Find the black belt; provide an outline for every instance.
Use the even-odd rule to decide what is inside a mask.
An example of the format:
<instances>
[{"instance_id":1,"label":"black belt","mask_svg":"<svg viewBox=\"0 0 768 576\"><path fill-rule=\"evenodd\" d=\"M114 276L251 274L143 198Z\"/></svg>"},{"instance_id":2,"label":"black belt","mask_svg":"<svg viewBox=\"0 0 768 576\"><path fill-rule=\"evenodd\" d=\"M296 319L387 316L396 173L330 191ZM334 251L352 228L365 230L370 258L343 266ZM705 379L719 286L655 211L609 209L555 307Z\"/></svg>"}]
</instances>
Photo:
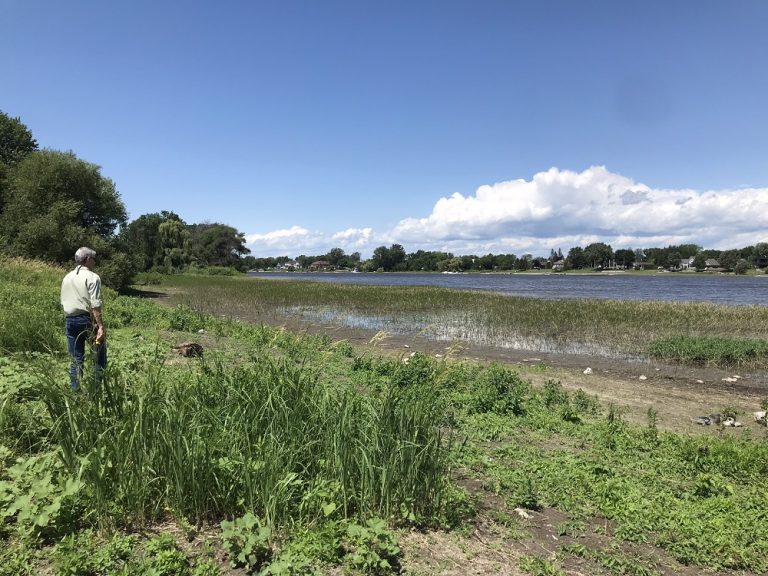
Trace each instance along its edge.
<instances>
[{"instance_id":1,"label":"black belt","mask_svg":"<svg viewBox=\"0 0 768 576\"><path fill-rule=\"evenodd\" d=\"M69 315L67 315L67 318L74 318L83 317L85 316L90 317L90 313L86 312L82 313Z\"/></svg>"}]
</instances>

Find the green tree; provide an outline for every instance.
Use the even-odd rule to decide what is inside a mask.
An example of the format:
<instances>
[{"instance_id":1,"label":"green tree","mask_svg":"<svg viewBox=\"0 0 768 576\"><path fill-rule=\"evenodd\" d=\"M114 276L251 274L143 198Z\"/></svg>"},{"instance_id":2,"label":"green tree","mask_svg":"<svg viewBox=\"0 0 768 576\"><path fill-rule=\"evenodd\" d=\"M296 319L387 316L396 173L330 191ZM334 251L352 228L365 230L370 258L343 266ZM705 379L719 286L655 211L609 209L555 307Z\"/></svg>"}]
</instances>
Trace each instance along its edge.
<instances>
[{"instance_id":1,"label":"green tree","mask_svg":"<svg viewBox=\"0 0 768 576\"><path fill-rule=\"evenodd\" d=\"M8 184L7 179L10 168L28 155L37 149L37 143L29 129L17 118L13 118L0 110L0 215L4 210L6 191Z\"/></svg>"},{"instance_id":2,"label":"green tree","mask_svg":"<svg viewBox=\"0 0 768 576\"><path fill-rule=\"evenodd\" d=\"M762 268L768 266L768 243L761 242L756 244L753 248L752 253L753 262L756 267Z\"/></svg>"},{"instance_id":3,"label":"green tree","mask_svg":"<svg viewBox=\"0 0 768 576\"><path fill-rule=\"evenodd\" d=\"M585 267L588 263L585 257L584 250L583 248L577 246L570 249L566 258L566 264L569 269L580 269Z\"/></svg>"},{"instance_id":4,"label":"green tree","mask_svg":"<svg viewBox=\"0 0 768 576\"><path fill-rule=\"evenodd\" d=\"M73 153L45 150L30 153L9 170L4 210L0 218L0 242L11 254L69 264L78 246L85 245L97 246L98 240L106 241L112 239L118 226L126 223L126 211L113 182L101 175L99 167L79 159Z\"/></svg>"},{"instance_id":5,"label":"green tree","mask_svg":"<svg viewBox=\"0 0 768 576\"><path fill-rule=\"evenodd\" d=\"M418 251L408 254L406 259L405 266L407 270L414 271L435 271L439 269L439 262L452 258L453 254L441 252L418 250Z\"/></svg>"},{"instance_id":6,"label":"green tree","mask_svg":"<svg viewBox=\"0 0 768 576\"><path fill-rule=\"evenodd\" d=\"M526 271L531 269L532 265L532 254L524 254L523 256L517 259L514 264L514 269L521 271Z\"/></svg>"},{"instance_id":7,"label":"green tree","mask_svg":"<svg viewBox=\"0 0 768 576\"><path fill-rule=\"evenodd\" d=\"M162 265L164 256L161 248L159 228L165 218L159 213L143 214L123 228L120 233L120 238L125 244L127 252L134 260L139 271L149 270L154 266Z\"/></svg>"},{"instance_id":8,"label":"green tree","mask_svg":"<svg viewBox=\"0 0 768 576\"><path fill-rule=\"evenodd\" d=\"M596 243L593 243L584 248L584 257L587 263L593 268L604 267L608 267L613 259L613 251L610 245L600 242Z\"/></svg>"},{"instance_id":9,"label":"green tree","mask_svg":"<svg viewBox=\"0 0 768 576\"><path fill-rule=\"evenodd\" d=\"M742 275L746 274L750 267L749 263L745 259L741 258L736 264L733 269L734 273L738 275Z\"/></svg>"},{"instance_id":10,"label":"green tree","mask_svg":"<svg viewBox=\"0 0 768 576\"><path fill-rule=\"evenodd\" d=\"M439 265L441 271L458 272L464 270L462 258L458 257L452 257L452 258L441 261Z\"/></svg>"},{"instance_id":11,"label":"green tree","mask_svg":"<svg viewBox=\"0 0 768 576\"><path fill-rule=\"evenodd\" d=\"M175 213L171 213L158 225L158 231L159 245L162 256L162 260L163 264L168 271L174 268L179 268L184 266L189 262L190 254L190 242L191 234L186 224Z\"/></svg>"},{"instance_id":12,"label":"green tree","mask_svg":"<svg viewBox=\"0 0 768 576\"><path fill-rule=\"evenodd\" d=\"M374 250L370 265L373 270L393 271L399 267L404 263L406 256L404 248L398 244L392 244L389 248L382 246L378 247Z\"/></svg>"},{"instance_id":13,"label":"green tree","mask_svg":"<svg viewBox=\"0 0 768 576\"><path fill-rule=\"evenodd\" d=\"M739 251L737 250L726 250L721 253L718 261L721 267L727 270L734 270L740 260Z\"/></svg>"},{"instance_id":14,"label":"green tree","mask_svg":"<svg viewBox=\"0 0 768 576\"><path fill-rule=\"evenodd\" d=\"M635 251L630 248L628 249L622 249L616 250L615 255L615 261L617 265L626 268L631 268L635 261Z\"/></svg>"},{"instance_id":15,"label":"green tree","mask_svg":"<svg viewBox=\"0 0 768 576\"><path fill-rule=\"evenodd\" d=\"M0 163L9 166L16 164L32 152L38 150L38 145L31 132L21 121L19 118L13 118L0 110Z\"/></svg>"},{"instance_id":16,"label":"green tree","mask_svg":"<svg viewBox=\"0 0 768 576\"><path fill-rule=\"evenodd\" d=\"M339 248L332 248L323 258L328 261L333 267L339 268L344 266L344 262L346 258L346 255L343 249Z\"/></svg>"},{"instance_id":17,"label":"green tree","mask_svg":"<svg viewBox=\"0 0 768 576\"><path fill-rule=\"evenodd\" d=\"M497 265L496 259L493 254L490 253L479 258L476 263L479 269L484 270L493 270Z\"/></svg>"},{"instance_id":18,"label":"green tree","mask_svg":"<svg viewBox=\"0 0 768 576\"><path fill-rule=\"evenodd\" d=\"M498 269L503 270L513 270L518 259L515 254L509 253L511 254L501 254L496 256L496 265Z\"/></svg>"},{"instance_id":19,"label":"green tree","mask_svg":"<svg viewBox=\"0 0 768 576\"><path fill-rule=\"evenodd\" d=\"M239 269L242 268L241 257L250 253L250 249L245 246L245 235L230 226L218 223L193 224L188 228L191 233L190 245L191 257L201 264L211 266L231 266Z\"/></svg>"},{"instance_id":20,"label":"green tree","mask_svg":"<svg viewBox=\"0 0 768 576\"><path fill-rule=\"evenodd\" d=\"M693 264L697 271L701 271L705 269L706 265L705 263L708 258L703 251L697 254L694 259Z\"/></svg>"}]
</instances>

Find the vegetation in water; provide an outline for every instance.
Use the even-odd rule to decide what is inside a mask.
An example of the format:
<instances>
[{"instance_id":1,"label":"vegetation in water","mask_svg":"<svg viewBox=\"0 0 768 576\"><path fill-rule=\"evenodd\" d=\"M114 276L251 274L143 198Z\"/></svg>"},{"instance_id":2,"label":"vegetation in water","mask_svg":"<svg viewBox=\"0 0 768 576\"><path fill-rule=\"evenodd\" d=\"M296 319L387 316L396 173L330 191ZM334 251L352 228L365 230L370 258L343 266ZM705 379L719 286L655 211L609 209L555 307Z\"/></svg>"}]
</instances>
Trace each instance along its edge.
<instances>
[{"instance_id":1,"label":"vegetation in water","mask_svg":"<svg viewBox=\"0 0 768 576\"><path fill-rule=\"evenodd\" d=\"M407 286L366 286L283 280L264 280L253 278L207 278L180 275L164 278L159 289L171 290L170 301L207 314L255 322L313 322L349 324L397 333L421 334L427 337L546 352L568 352L614 357L636 357L650 355L668 360L692 363L703 363L718 366L768 367L764 344L768 339L768 308L760 306L735 307L703 303L682 303L647 301L551 300L518 297L474 291L460 291L431 287ZM695 349L687 343L696 343L696 354L682 351Z\"/></svg>"}]
</instances>

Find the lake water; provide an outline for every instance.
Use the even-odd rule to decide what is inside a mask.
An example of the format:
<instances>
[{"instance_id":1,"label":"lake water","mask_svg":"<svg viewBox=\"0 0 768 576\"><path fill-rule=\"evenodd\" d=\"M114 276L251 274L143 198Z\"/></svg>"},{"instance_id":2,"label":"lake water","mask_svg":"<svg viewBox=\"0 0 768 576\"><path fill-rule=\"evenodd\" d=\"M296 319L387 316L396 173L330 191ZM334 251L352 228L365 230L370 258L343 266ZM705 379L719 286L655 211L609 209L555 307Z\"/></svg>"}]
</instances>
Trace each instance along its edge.
<instances>
[{"instance_id":1,"label":"lake water","mask_svg":"<svg viewBox=\"0 0 768 576\"><path fill-rule=\"evenodd\" d=\"M374 273L307 273L251 272L254 277L272 279L306 280L352 284L410 286L435 286L454 289L489 291L517 296L557 299L575 298L582 299L653 300L691 302L709 302L728 305L755 305L768 306L768 276L741 276L686 273L660 273L653 275L613 274L466 274Z\"/></svg>"}]
</instances>

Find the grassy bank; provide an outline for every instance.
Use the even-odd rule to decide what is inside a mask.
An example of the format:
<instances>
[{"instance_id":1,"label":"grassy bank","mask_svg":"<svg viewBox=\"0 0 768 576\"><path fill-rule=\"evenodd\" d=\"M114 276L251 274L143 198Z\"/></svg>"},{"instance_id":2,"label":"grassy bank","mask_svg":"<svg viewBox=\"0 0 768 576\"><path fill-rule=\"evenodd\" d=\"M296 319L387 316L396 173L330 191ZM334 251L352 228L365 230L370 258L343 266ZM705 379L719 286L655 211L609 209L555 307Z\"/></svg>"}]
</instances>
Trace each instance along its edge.
<instances>
[{"instance_id":1,"label":"grassy bank","mask_svg":"<svg viewBox=\"0 0 768 576\"><path fill-rule=\"evenodd\" d=\"M704 303L586 300L547 300L478 292L424 287L361 286L302 281L266 280L250 278L204 278L188 276L164 277L160 289L171 289L171 302L213 315L267 322L303 318L309 321L358 323L379 330L422 334L445 340L466 340L487 345L550 352L583 353L618 357L650 355L666 359L702 363L700 357L680 352L682 345L671 346L673 339L684 336L690 344L718 336L719 348L698 346L708 354L703 363L722 366L768 367L768 354L764 347L753 347L753 353L743 353L745 340L765 341L768 337L768 307L733 307Z\"/></svg>"},{"instance_id":2,"label":"grassy bank","mask_svg":"<svg viewBox=\"0 0 768 576\"><path fill-rule=\"evenodd\" d=\"M110 358L105 381L95 390L89 373L82 393L69 391L61 312L56 307L61 271L29 262L0 262L0 319L4 336L0 358L0 574L233 574L414 573L425 553L414 545L414 534L452 535L467 552L479 541L490 542L480 553L506 550L501 570L523 570L531 574L756 574L768 571L768 504L764 487L768 449L765 435L721 428L715 435L685 436L658 431L652 410L644 427L625 424L618 407L603 406L582 391L568 393L557 381L536 388L507 367L440 360L417 354L395 359L357 353L348 343L323 337L299 337L283 330L215 316L216 293L239 312L254 307L294 306L305 285L269 283L259 301L247 282L177 277L174 282L194 296L182 307L160 307L147 300L106 294L105 306ZM170 347L191 339L205 346L202 358L181 358ZM375 297L393 307L404 292L374 289ZM405 291L424 307L434 305L434 291ZM319 292L328 303L357 301L332 289ZM440 562L418 574L442 573ZM14 297L21 285L30 285L23 300ZM473 294L460 294L459 300L471 305Z\"/></svg>"}]
</instances>

